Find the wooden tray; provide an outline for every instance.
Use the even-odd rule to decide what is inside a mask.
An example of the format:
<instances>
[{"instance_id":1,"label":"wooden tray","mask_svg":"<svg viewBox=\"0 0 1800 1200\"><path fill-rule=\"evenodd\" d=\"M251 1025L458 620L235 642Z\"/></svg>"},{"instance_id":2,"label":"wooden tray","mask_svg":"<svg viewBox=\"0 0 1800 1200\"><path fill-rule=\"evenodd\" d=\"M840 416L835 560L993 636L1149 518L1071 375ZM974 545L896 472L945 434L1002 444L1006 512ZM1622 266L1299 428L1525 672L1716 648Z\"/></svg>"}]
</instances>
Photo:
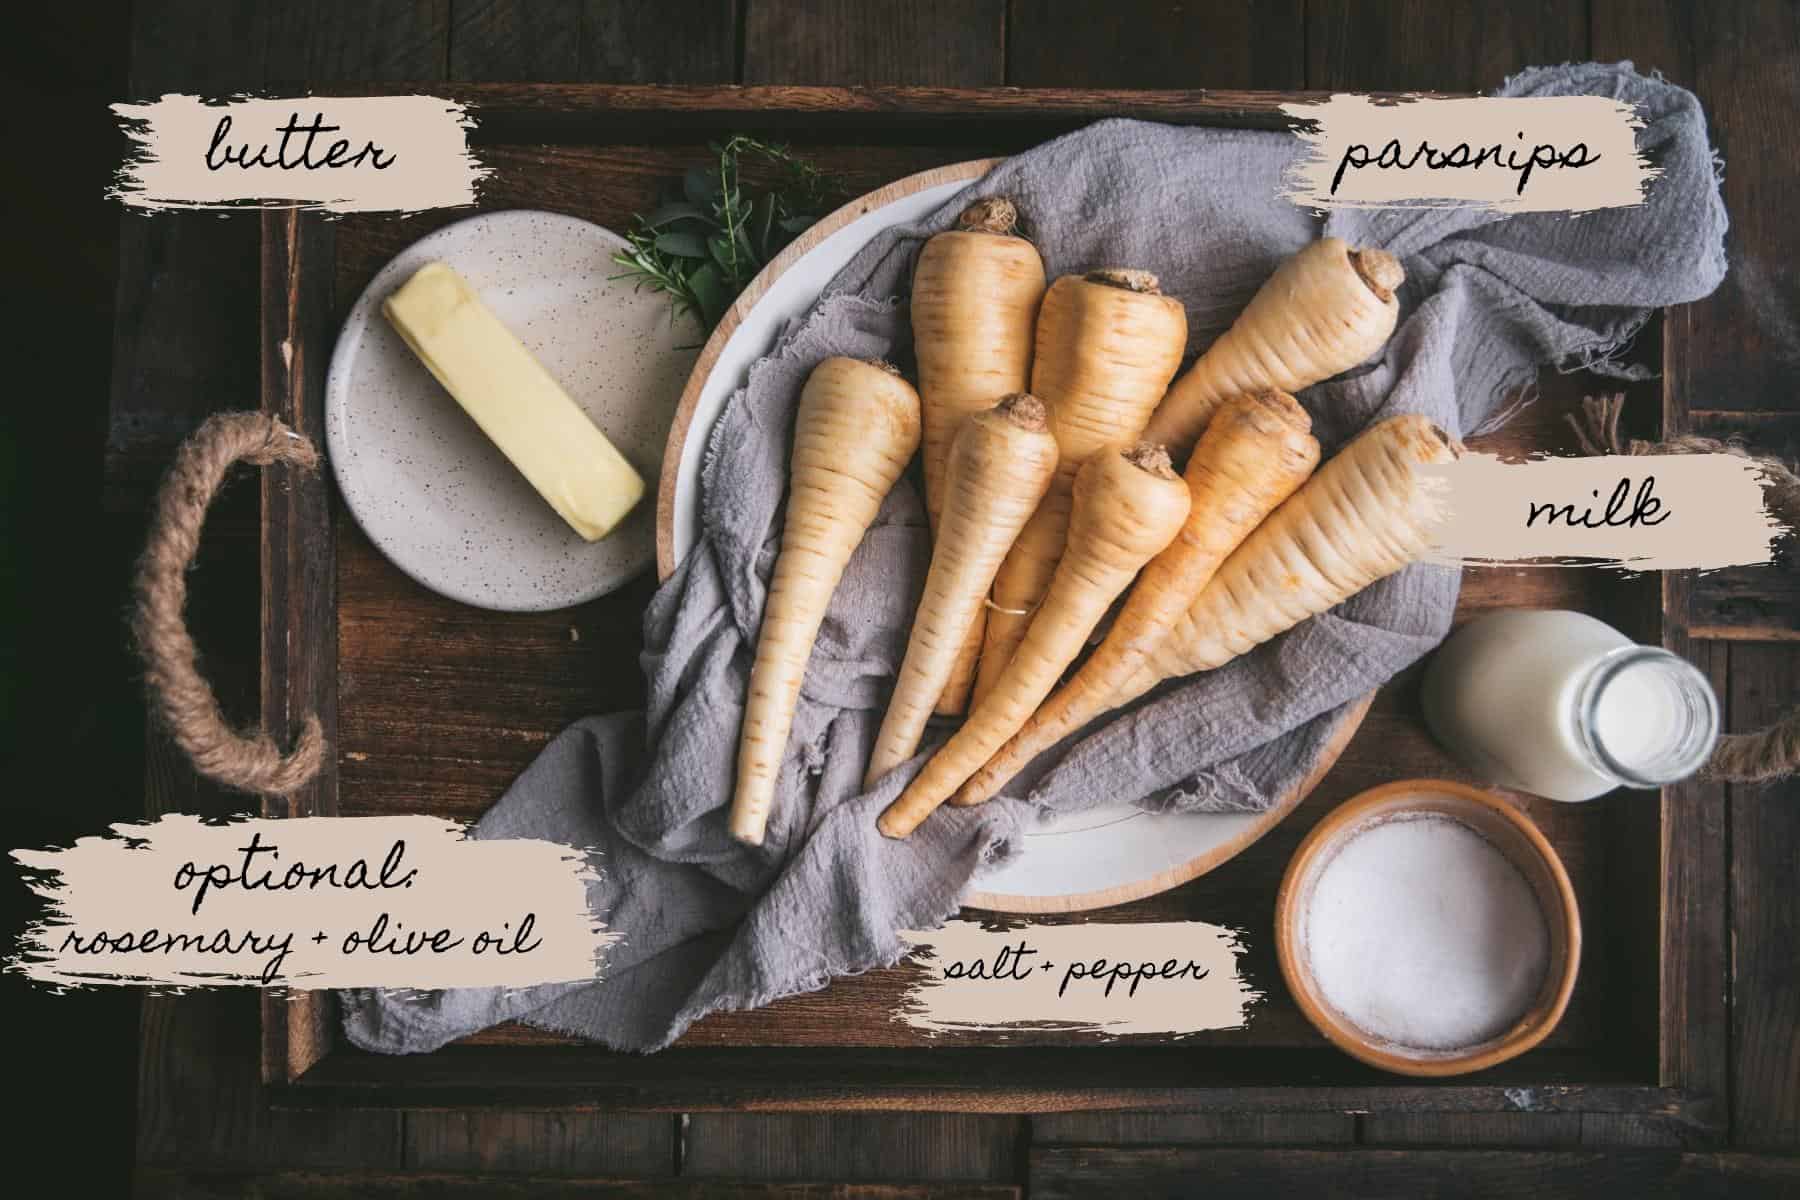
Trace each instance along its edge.
<instances>
[{"instance_id":1,"label":"wooden tray","mask_svg":"<svg viewBox=\"0 0 1800 1200\"><path fill-rule=\"evenodd\" d=\"M939 1109L1020 1112L1098 1108L1202 1107L1222 1112L1539 1110L1624 1115L1704 1138L1724 1127L1723 1098L1693 1090L1724 1054L1725 1023L1709 1019L1726 984L1722 921L1690 918L1725 885L1719 820L1677 789L1568 806L1520 798L1569 866L1590 936L1568 1018L1542 1048L1482 1076L1430 1085L1383 1076L1333 1051L1301 1018L1278 977L1271 926L1276 884L1293 847L1324 811L1364 787L1407 774L1469 778L1431 744L1416 713L1416 669L1383 688L1338 764L1286 821L1217 871L1159 896L1096 913L1033 918L1040 923L1205 919L1245 930L1247 977L1266 994L1246 1029L1199 1034L1174 1042L1034 1032L923 1035L890 1016L915 967L873 972L755 1011L710 1017L658 1056L619 1055L519 1026L500 1027L431 1055L384 1058L344 1045L328 993L266 997L264 1074L277 1105L598 1107L689 1111L717 1108ZM428 594L380 557L334 503L328 479L272 469L263 477L263 717L276 737L291 736L307 711L320 713L337 755L314 785L270 813L363 815L422 811L474 819L561 727L583 715L641 705L638 628L653 578L573 611L491 615ZM476 85L435 89L478 105L480 157L498 170L483 188L483 207L541 206L620 227L651 204L660 181L706 154L706 141L740 129L790 139L857 192L941 163L1016 151L1102 116L1127 115L1193 123L1281 127L1280 94ZM323 372L341 314L378 267L407 243L464 212L440 212L407 219L266 214L263 243L263 406L318 439ZM1458 617L1506 606L1569 607L1599 613L1638 639L1687 648L1663 611L1685 613L1687 576L1635 577L1587 568L1469 570ZM1477 440L1484 449L1573 451L1561 418L1590 381L1546 374L1542 399L1498 436ZM1685 427L1684 390L1637 383L1629 413ZM1681 326L1653 321L1638 349L1653 362Z\"/></svg>"}]
</instances>

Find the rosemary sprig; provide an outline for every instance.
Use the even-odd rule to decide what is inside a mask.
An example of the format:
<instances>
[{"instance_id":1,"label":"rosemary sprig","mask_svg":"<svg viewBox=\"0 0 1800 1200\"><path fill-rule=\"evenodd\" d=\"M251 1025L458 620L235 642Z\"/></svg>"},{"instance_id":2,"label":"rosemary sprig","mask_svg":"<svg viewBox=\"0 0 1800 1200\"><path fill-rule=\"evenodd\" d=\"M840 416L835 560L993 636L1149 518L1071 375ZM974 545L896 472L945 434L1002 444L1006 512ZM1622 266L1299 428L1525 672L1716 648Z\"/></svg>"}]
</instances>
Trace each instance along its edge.
<instances>
[{"instance_id":1,"label":"rosemary sprig","mask_svg":"<svg viewBox=\"0 0 1800 1200\"><path fill-rule=\"evenodd\" d=\"M738 134L710 148L717 157L713 164L691 167L656 211L635 216L626 247L612 257L625 271L615 278L634 278L637 285L669 294L673 318L689 315L710 332L733 301L771 258L818 218L832 198L832 188L817 167L794 155L788 148ZM747 194L739 173L747 158L775 171L777 180L766 190Z\"/></svg>"}]
</instances>

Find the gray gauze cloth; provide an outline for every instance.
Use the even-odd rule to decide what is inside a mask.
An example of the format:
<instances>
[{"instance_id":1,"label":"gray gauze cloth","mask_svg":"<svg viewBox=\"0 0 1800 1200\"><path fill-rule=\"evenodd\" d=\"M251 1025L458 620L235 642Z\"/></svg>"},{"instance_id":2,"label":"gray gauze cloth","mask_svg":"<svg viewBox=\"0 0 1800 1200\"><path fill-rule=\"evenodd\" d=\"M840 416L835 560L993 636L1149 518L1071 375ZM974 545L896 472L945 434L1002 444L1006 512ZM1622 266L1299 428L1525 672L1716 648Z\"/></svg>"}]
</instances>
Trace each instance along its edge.
<instances>
[{"instance_id":1,"label":"gray gauze cloth","mask_svg":"<svg viewBox=\"0 0 1800 1200\"><path fill-rule=\"evenodd\" d=\"M1131 710L1105 717L1041 757L992 804L939 810L907 841L883 839L875 819L922 763L923 753L865 792L860 783L929 560L928 533L915 480L894 488L839 585L810 663L764 846L747 849L726 833L741 712L766 585L778 548L794 411L807 373L827 355L910 359L906 293L918 247L982 194L1016 199L1051 277L1107 266L1147 267L1185 304L1196 348L1218 336L1282 260L1322 233L1394 251L1407 271L1398 330L1379 358L1303 396L1327 453L1379 417L1419 411L1456 435L1490 429L1546 363L1606 368L1653 308L1702 298L1723 278L1725 221L1701 108L1692 94L1619 65L1532 69L1507 82L1502 95L1605 94L1636 104L1645 122L1638 144L1661 170L1643 206L1583 214L1498 216L1464 207L1334 211L1325 221L1281 198L1284 172L1301 148L1292 134L1105 121L1010 159L919 224L883 232L842 270L813 309L784 330L712 429L701 475L701 538L652 601L645 623L648 712L583 719L554 740L475 829L478 838L541 838L592 848L600 877L590 896L595 915L620 934L594 980L521 989L345 993L347 1033L358 1046L385 1052L423 1051L509 1018L627 1049L658 1050L711 1011L750 1008L897 960L905 950L896 932L939 926L983 866L1017 852L1028 822L1126 796L1162 810L1260 809L1302 779L1355 701L1425 654L1448 630L1459 586L1457 570L1416 565L1221 669L1166 685Z\"/></svg>"}]
</instances>

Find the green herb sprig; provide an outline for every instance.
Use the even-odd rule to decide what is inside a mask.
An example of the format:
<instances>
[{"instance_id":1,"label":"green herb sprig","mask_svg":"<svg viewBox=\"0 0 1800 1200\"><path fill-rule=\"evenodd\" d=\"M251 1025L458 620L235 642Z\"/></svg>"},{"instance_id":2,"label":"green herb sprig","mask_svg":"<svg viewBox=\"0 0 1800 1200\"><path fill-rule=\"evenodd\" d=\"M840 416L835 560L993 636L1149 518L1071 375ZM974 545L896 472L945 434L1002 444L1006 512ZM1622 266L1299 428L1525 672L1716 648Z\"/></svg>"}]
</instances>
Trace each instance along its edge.
<instances>
[{"instance_id":1,"label":"green herb sprig","mask_svg":"<svg viewBox=\"0 0 1800 1200\"><path fill-rule=\"evenodd\" d=\"M775 254L818 219L834 192L817 168L784 147L739 134L720 144L710 144L716 163L688 168L679 185L652 214L636 216L627 238L629 246L612 257L625 271L615 278L634 278L639 289L647 287L670 295L673 318L691 314L709 333L739 294ZM775 170L778 178L767 190L748 195L740 181L740 169L750 159Z\"/></svg>"}]
</instances>

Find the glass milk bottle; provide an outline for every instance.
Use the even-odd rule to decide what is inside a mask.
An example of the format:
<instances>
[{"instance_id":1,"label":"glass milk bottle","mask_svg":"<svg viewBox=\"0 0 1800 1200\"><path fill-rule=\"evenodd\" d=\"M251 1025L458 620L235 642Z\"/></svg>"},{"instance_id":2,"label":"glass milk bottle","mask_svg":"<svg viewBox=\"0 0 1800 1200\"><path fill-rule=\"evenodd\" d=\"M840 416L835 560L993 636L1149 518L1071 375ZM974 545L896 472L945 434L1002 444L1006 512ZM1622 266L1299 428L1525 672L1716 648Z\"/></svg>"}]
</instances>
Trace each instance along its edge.
<instances>
[{"instance_id":1,"label":"glass milk bottle","mask_svg":"<svg viewBox=\"0 0 1800 1200\"><path fill-rule=\"evenodd\" d=\"M1688 662L1661 648L1638 645L1602 621L1574 611L1511 610L1492 613L1469 623L1444 642L1428 667L1423 682L1424 715L1436 739L1491 782L1563 801L1588 800L1618 787L1653 788L1690 776L1707 760L1719 733L1719 706L1707 679Z\"/></svg>"}]
</instances>

